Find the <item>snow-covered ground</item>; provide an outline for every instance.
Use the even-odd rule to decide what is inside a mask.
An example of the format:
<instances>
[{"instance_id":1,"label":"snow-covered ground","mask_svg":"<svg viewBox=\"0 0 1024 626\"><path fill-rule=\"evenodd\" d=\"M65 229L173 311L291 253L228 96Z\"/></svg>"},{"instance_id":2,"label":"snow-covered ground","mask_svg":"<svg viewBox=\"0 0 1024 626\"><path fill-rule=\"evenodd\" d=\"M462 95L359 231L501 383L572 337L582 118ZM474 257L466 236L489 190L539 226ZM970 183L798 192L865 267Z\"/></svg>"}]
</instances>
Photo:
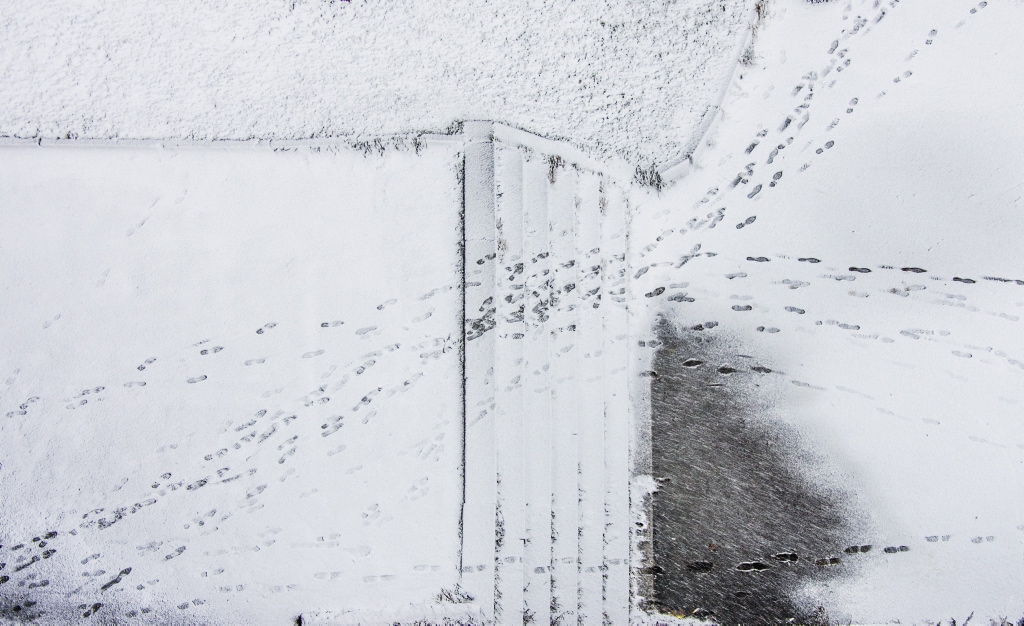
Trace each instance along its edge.
<instances>
[{"instance_id":1,"label":"snow-covered ground","mask_svg":"<svg viewBox=\"0 0 1024 626\"><path fill-rule=\"evenodd\" d=\"M459 581L469 564L484 602L527 598L503 614L527 620L531 602L555 615L598 620L596 589L624 591L609 561L631 528L634 605L682 616L757 617L794 607L854 623L1019 618L1024 614L1024 261L1019 253L1024 179L1020 26L1024 5L1010 0L761 2L752 48L737 67L753 13L750 2L330 2L210 3L195 5L52 1L2 5L0 136L177 139L183 144L8 143L0 150L0 620L178 623L287 623L297 616L362 621L470 615ZM507 380L473 404L506 419L483 427L491 449L464 447L462 315L476 310L461 291L464 136L363 144L186 143L191 139L323 137L344 134L421 133L473 118L495 119L568 142L616 165L582 170L547 142L498 149L492 177L495 235L469 268L529 292L520 318L517 297L480 303L474 331L531 324L534 335L492 332L494 363L466 373L468 388ZM662 191L629 185L630 165L670 165L700 138L698 149ZM603 323L605 349L577 306L597 294L623 308ZM619 467L629 446L637 477L611 488L594 443ZM461 504L481 484L494 502L464 518ZM630 416L613 381L626 367L633 377ZM603 413L605 429L588 432L573 411ZM619 257L620 233L608 214L628 219L628 256ZM570 363L592 368L600 352L607 377L578 376ZM472 520L476 561L465 562L465 518ZM491 474L462 478L475 457L490 463ZM630 497L636 521L610 509ZM600 471L607 519L600 527ZM638 496L658 484L651 506ZM714 418L723 429L691 428Z\"/></svg>"},{"instance_id":2,"label":"snow-covered ground","mask_svg":"<svg viewBox=\"0 0 1024 626\"><path fill-rule=\"evenodd\" d=\"M1015 34L1024 18L1024 6L1002 2L814 2L775 1L757 38L755 63L740 69L724 104L724 117L702 147L690 176L642 203L633 221L634 306L646 306L651 329L662 315L690 345L692 368L730 366L717 378L739 397L755 396L760 407L750 420L787 423L801 439L801 451L791 453L823 493L837 493L850 526L848 542L802 557L843 573L830 578L809 574L798 591L837 619L865 623L908 621L1019 618L1024 614L1024 342L1024 265L1019 248L1023 228L1024 125L1015 114L1024 95L1019 75L1024 49ZM741 542L770 503L750 502L747 522L723 520L716 533L691 538L686 558L729 569L756 560L784 569L771 555L792 549L787 536ZM700 577L680 564L658 563L678 576ZM730 557L707 551L710 543L735 546ZM868 554L843 552L850 544L874 546ZM673 608L684 612L702 608L677 599ZM750 571L744 584L754 588L761 573ZM721 495L705 492L699 496L712 502ZM694 455L694 467L710 461Z\"/></svg>"},{"instance_id":3,"label":"snow-covered ground","mask_svg":"<svg viewBox=\"0 0 1024 626\"><path fill-rule=\"evenodd\" d=\"M304 138L366 133L381 134L444 130L454 122L473 119L499 120L547 136L566 139L600 154L620 153L645 164L663 163L685 156L721 98L751 22L753 0L648 0L640 3L605 0L451 0L437 3L417 0L271 0L255 3L246 0L182 3L142 3L131 0L9 0L0 4L0 85L0 135L25 137L232 138Z\"/></svg>"},{"instance_id":4,"label":"snow-covered ground","mask_svg":"<svg viewBox=\"0 0 1024 626\"><path fill-rule=\"evenodd\" d=\"M457 146L440 140L419 149L368 155L346 148L10 147L0 148L1 252L0 348L0 503L0 621L40 617L41 623L72 623L89 617L100 623L288 623L304 612L323 607L353 609L429 602L457 582L460 546L462 405L459 358L461 201Z\"/></svg>"}]
</instances>

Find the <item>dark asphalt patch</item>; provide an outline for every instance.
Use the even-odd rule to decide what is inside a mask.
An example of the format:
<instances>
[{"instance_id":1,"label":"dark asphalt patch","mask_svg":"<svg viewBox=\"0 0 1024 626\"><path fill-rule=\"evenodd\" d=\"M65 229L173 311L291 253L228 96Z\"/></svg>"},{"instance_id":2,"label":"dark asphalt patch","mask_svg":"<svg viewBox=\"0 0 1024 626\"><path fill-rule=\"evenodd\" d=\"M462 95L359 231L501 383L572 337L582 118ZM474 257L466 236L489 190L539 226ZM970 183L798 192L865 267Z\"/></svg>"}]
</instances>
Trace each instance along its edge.
<instances>
[{"instance_id":1,"label":"dark asphalt patch","mask_svg":"<svg viewBox=\"0 0 1024 626\"><path fill-rule=\"evenodd\" d=\"M851 573L850 556L842 551L863 535L850 496L808 478L828 466L808 451L793 427L773 419L773 387L784 380L780 374L748 355L751 347L732 345L720 330L678 329L662 319L657 330L660 343L652 366L659 376L651 378L653 474L660 486L653 499L653 536L655 608L665 613L706 618L721 624L773 624L795 619L802 624L822 619L818 605L801 600L799 593L808 583L838 580Z\"/></svg>"}]
</instances>

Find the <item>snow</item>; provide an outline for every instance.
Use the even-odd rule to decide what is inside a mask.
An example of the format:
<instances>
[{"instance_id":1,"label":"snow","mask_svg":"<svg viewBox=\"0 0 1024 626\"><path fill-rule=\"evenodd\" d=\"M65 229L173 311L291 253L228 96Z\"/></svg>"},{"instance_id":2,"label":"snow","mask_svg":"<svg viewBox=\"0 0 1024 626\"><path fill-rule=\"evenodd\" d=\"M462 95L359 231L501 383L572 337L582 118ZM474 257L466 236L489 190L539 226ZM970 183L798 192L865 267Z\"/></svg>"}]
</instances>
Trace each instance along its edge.
<instances>
[{"instance_id":1,"label":"snow","mask_svg":"<svg viewBox=\"0 0 1024 626\"><path fill-rule=\"evenodd\" d=\"M4 437L0 449L1 544L4 555L2 619L15 618L12 607L23 602L21 616L44 613L43 622L74 622L101 602L96 618L105 623L132 618L163 623L285 623L325 602L350 609L433 603L438 592L456 585L460 551L462 406L458 344L461 190L457 180L458 145L440 140L422 148L368 156L346 148L240 148L6 147L0 151L2 289L0 343L0 406Z\"/></svg>"},{"instance_id":2,"label":"snow","mask_svg":"<svg viewBox=\"0 0 1024 626\"><path fill-rule=\"evenodd\" d=\"M1024 558L1024 439L1021 420L1024 367L1024 264L1019 253L1023 124L1008 113L1024 96L1024 85L1013 79L1024 60L1024 49L1011 35L1022 17L1020 6L1006 3L807 3L776 2L757 39L755 64L741 69L725 100L723 118L698 151L691 174L660 195L648 194L633 220L634 270L648 269L633 285L636 305L646 307L649 324L660 314L682 327L718 322L711 333L732 342L734 363L752 359L776 373L757 378L770 402L769 418L796 426L809 455L818 459L811 475L814 482L850 495L863 522L861 542L877 547L873 554L849 556L834 546L849 574L835 582L809 585L803 592L834 619L866 623L964 618L998 619L1023 613L1020 564ZM910 550L887 554L877 548L903 545Z\"/></svg>"},{"instance_id":3,"label":"snow","mask_svg":"<svg viewBox=\"0 0 1024 626\"><path fill-rule=\"evenodd\" d=\"M1013 113L1023 98L1020 2L867 0L767 2L744 65L735 64L750 37L751 2L461 1L444 3L221 0L192 7L116 0L20 2L1 5L0 136L42 138L42 147L16 141L0 146L0 503L1 619L126 620L172 623L366 622L489 615L494 607L460 602L470 533L480 589L519 598L516 580L539 574L523 598L572 610L597 604L596 585L572 564L572 544L598 568L631 541L635 574L650 554L649 498L658 496L649 447L650 378L659 317L729 344L730 384L765 401L763 419L792 427L807 480L848 499L850 520L872 552L803 555L842 559L842 576L816 579L794 591L838 621L861 623L1020 616L1024 549L1024 332L1024 265L1020 253L1024 124ZM494 336L494 367L468 372L469 384L528 376L550 396L525 395L515 382L491 394L506 421L481 426L484 450L463 430L461 284L463 136L353 146L352 136L419 135L473 119L492 119L568 143L543 142L499 127L496 180L498 216L524 225L497 262L557 244L560 261L581 252L547 231L592 206L606 184L615 210L629 208L629 285L604 258L600 287L626 291L602 330L576 339L539 331L524 348ZM557 529L568 542L492 545L493 507L463 512L463 490L478 488L505 511L509 533ZM630 184L624 165L659 165L670 179L662 191ZM579 224L579 241L625 239L607 219ZM604 387L605 431L575 430L573 413L600 412L596 386ZM588 165L549 185L547 154ZM605 360L578 383L571 359L601 351ZM654 590L641 574L631 580L632 610ZM522 280L544 294L546 261ZM624 598L625 560L606 579ZM62 138L172 140L94 144ZM575 275L571 265L550 263L559 281ZM196 142L217 139L303 140L322 142ZM464 476L476 457L492 471ZM603 536L594 504L608 504ZM629 371L629 409L618 382ZM567 567L546 569L554 550ZM538 421L555 408L562 421Z\"/></svg>"},{"instance_id":4,"label":"snow","mask_svg":"<svg viewBox=\"0 0 1024 626\"><path fill-rule=\"evenodd\" d=\"M493 0L457 0L448 2L388 1L273 0L256 4L240 0L197 3L187 9L176 3L141 3L128 0L13 0L0 6L4 45L0 47L0 135L21 137L144 138L298 138L441 131L464 119L498 120L549 137L566 139L599 155L619 154L636 163L670 162L686 156L718 102L749 28L752 0L653 0L636 4L601 0L532 0L516 3Z\"/></svg>"}]
</instances>

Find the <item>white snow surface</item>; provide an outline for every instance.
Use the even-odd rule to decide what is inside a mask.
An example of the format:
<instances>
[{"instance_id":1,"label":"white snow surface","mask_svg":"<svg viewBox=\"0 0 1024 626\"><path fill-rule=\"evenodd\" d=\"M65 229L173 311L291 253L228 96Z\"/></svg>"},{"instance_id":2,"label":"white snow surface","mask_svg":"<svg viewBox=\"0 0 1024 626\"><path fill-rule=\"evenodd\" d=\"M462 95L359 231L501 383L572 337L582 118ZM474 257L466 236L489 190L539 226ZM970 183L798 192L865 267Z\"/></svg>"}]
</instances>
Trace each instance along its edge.
<instances>
[{"instance_id":1,"label":"white snow surface","mask_svg":"<svg viewBox=\"0 0 1024 626\"><path fill-rule=\"evenodd\" d=\"M300 613L323 605L370 609L432 603L439 592L457 583L460 541L462 437L461 374L458 354L461 191L454 144L442 142L421 149L367 156L349 149L12 147L0 148L0 259L0 429L0 554L0 621L37 616L41 623L114 622L254 624L291 623Z\"/></svg>"},{"instance_id":2,"label":"white snow surface","mask_svg":"<svg viewBox=\"0 0 1024 626\"><path fill-rule=\"evenodd\" d=\"M345 149L11 148L0 149L0 319L0 484L3 593L65 610L129 613L163 623L283 623L310 609L379 609L426 604L457 581L461 446L458 265L459 203L455 149L443 144L364 158ZM836 619L862 623L1021 616L1024 554L1024 263L1020 254L1024 126L1014 113L1024 99L1021 3L976 0L815 3L775 0L756 37L754 64L740 67L686 177L664 191L633 190L631 328L652 328L658 314L681 326L705 325L737 346L734 366L763 365L774 418L795 426L819 463L812 479L852 495L872 553L841 557L848 577L804 591ZM679 3L342 3L155 5L105 2L4 3L0 132L18 137L293 137L442 129L455 119L493 117L604 152L663 161L683 154L731 71L746 24L746 8L732 3L713 15ZM678 29L660 16L685 16L704 26ZM662 72L657 55L683 57ZM618 29L588 29L588 15Z\"/></svg>"},{"instance_id":3,"label":"white snow surface","mask_svg":"<svg viewBox=\"0 0 1024 626\"><path fill-rule=\"evenodd\" d=\"M137 2L130 0L12 0L0 3L0 85L0 135L21 137L144 138L302 138L357 134L389 134L444 130L457 121L476 119L498 120L548 137L566 139L601 156L615 154L646 166L684 158L712 117L749 30L753 0L526 0L455 0L435 3L416 0L296 0L184 2Z\"/></svg>"}]
</instances>

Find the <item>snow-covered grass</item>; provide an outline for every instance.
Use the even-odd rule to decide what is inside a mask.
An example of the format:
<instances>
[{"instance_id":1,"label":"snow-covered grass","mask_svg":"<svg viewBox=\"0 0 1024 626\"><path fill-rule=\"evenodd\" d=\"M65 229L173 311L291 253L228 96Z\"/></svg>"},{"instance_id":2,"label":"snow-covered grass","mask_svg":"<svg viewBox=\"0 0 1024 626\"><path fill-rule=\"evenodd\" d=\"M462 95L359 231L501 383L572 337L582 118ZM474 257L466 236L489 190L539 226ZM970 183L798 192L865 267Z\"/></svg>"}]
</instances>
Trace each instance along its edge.
<instances>
[{"instance_id":1,"label":"snow-covered grass","mask_svg":"<svg viewBox=\"0 0 1024 626\"><path fill-rule=\"evenodd\" d=\"M702 131L706 113L718 103L748 28L752 0L719 0L616 2L609 0L455 0L435 3L416 0L271 0L256 3L236 0L183 4L124 0L11 0L0 4L0 28L5 38L0 50L0 135L24 137L161 138L296 138L443 130L457 120L493 119L548 136L567 139L598 154L618 153L643 164L680 159Z\"/></svg>"}]
</instances>

